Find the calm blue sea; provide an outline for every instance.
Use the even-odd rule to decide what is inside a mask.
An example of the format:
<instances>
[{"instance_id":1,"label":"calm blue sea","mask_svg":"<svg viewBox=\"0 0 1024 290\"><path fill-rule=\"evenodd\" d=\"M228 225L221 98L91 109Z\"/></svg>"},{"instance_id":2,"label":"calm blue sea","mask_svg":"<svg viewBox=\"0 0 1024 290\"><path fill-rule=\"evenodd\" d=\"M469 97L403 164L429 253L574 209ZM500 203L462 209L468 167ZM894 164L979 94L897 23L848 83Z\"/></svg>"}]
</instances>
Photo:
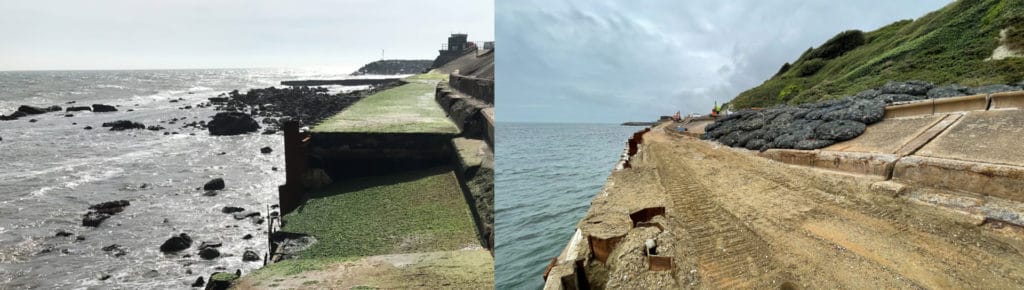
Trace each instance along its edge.
<instances>
[{"instance_id":1,"label":"calm blue sea","mask_svg":"<svg viewBox=\"0 0 1024 290\"><path fill-rule=\"evenodd\" d=\"M588 209L592 198L601 189L619 157L630 134L640 129L612 124L564 124L498 123L496 129L496 199L495 203L496 225L495 269L496 289L540 289L543 285L542 274L551 258L557 256L575 231L575 226Z\"/></svg>"}]
</instances>

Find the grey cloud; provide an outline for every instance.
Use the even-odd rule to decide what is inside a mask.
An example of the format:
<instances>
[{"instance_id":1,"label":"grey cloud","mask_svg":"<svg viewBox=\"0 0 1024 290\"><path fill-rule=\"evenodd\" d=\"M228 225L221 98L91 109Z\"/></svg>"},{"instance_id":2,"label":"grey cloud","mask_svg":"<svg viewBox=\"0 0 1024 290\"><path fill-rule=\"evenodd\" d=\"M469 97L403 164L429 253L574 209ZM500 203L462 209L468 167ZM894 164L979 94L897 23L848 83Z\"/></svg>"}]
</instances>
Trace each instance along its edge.
<instances>
[{"instance_id":1,"label":"grey cloud","mask_svg":"<svg viewBox=\"0 0 1024 290\"><path fill-rule=\"evenodd\" d=\"M568 1L559 2L496 0L496 30L499 46L497 61L499 119L503 121L593 122L618 122L626 120L644 120L676 111L704 113L716 99L721 103L770 77L785 62L793 60L808 47L817 45L842 30L853 29L870 30L900 19L913 18L945 5L948 1L931 0L926 3L904 3L897 1L858 1L854 3L827 1ZM532 102L547 105L529 107Z\"/></svg>"}]
</instances>

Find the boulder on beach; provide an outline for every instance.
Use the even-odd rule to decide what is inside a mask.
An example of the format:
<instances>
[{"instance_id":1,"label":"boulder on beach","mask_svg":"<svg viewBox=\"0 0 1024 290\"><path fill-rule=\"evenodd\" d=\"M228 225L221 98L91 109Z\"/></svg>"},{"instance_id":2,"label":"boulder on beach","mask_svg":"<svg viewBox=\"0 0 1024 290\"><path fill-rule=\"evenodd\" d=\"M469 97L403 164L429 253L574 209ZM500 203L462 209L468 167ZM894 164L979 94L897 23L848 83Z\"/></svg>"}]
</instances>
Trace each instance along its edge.
<instances>
[{"instance_id":1,"label":"boulder on beach","mask_svg":"<svg viewBox=\"0 0 1024 290\"><path fill-rule=\"evenodd\" d=\"M221 247L224 243L217 241L213 242L207 241L203 241L197 249L201 250L209 248L217 248Z\"/></svg>"},{"instance_id":2,"label":"boulder on beach","mask_svg":"<svg viewBox=\"0 0 1024 290\"><path fill-rule=\"evenodd\" d=\"M105 220L111 217L111 214L110 214L91 211L83 215L82 226L93 227L97 227Z\"/></svg>"},{"instance_id":3,"label":"boulder on beach","mask_svg":"<svg viewBox=\"0 0 1024 290\"><path fill-rule=\"evenodd\" d=\"M203 189L204 190L221 190L225 188L225 183L223 179L224 178L216 178L211 180L204 184Z\"/></svg>"},{"instance_id":4,"label":"boulder on beach","mask_svg":"<svg viewBox=\"0 0 1024 290\"><path fill-rule=\"evenodd\" d=\"M252 217L260 217L262 213L254 211L250 211L248 212L239 212L234 214L233 216L236 220L240 220Z\"/></svg>"},{"instance_id":5,"label":"boulder on beach","mask_svg":"<svg viewBox=\"0 0 1024 290\"><path fill-rule=\"evenodd\" d=\"M270 147L264 147L260 149L260 152L263 154L268 154L273 152L273 149Z\"/></svg>"},{"instance_id":6,"label":"boulder on beach","mask_svg":"<svg viewBox=\"0 0 1024 290\"><path fill-rule=\"evenodd\" d=\"M20 111L16 111L8 115L4 116L0 116L0 120L5 120L3 121L10 120L15 120L21 117L23 117L29 115L25 113Z\"/></svg>"},{"instance_id":7,"label":"boulder on beach","mask_svg":"<svg viewBox=\"0 0 1024 290\"><path fill-rule=\"evenodd\" d=\"M260 261L262 260L259 255L254 251L250 250L246 250L243 254L241 259L245 262L249 262Z\"/></svg>"},{"instance_id":8,"label":"boulder on beach","mask_svg":"<svg viewBox=\"0 0 1024 290\"><path fill-rule=\"evenodd\" d=\"M163 243L160 247L160 251L165 253L172 252L177 252L186 249L190 247L193 241L190 236L184 233L179 234L181 235L171 237Z\"/></svg>"},{"instance_id":9,"label":"boulder on beach","mask_svg":"<svg viewBox=\"0 0 1024 290\"><path fill-rule=\"evenodd\" d=\"M161 126L156 125L153 125L146 127L147 130L154 131L164 130L165 128Z\"/></svg>"},{"instance_id":10,"label":"boulder on beach","mask_svg":"<svg viewBox=\"0 0 1024 290\"><path fill-rule=\"evenodd\" d=\"M54 235L57 237L68 237L73 235L73 233L64 230L60 230Z\"/></svg>"},{"instance_id":11,"label":"boulder on beach","mask_svg":"<svg viewBox=\"0 0 1024 290\"><path fill-rule=\"evenodd\" d=\"M111 244L111 245L103 247L102 250L106 252L109 252L116 257L118 257L123 256L127 254L127 250L122 246L117 244Z\"/></svg>"},{"instance_id":12,"label":"boulder on beach","mask_svg":"<svg viewBox=\"0 0 1024 290\"><path fill-rule=\"evenodd\" d=\"M70 107L66 108L66 112L85 111L92 111L92 108L87 106L72 106L74 107Z\"/></svg>"},{"instance_id":13,"label":"boulder on beach","mask_svg":"<svg viewBox=\"0 0 1024 290\"><path fill-rule=\"evenodd\" d=\"M229 289L232 283L241 276L233 273L219 272L215 272L210 276L206 290L224 290Z\"/></svg>"},{"instance_id":14,"label":"boulder on beach","mask_svg":"<svg viewBox=\"0 0 1024 290\"><path fill-rule=\"evenodd\" d=\"M47 112L49 111L45 108L35 107L33 106L23 105L19 107L18 107L17 111L29 115L42 114Z\"/></svg>"},{"instance_id":15,"label":"boulder on beach","mask_svg":"<svg viewBox=\"0 0 1024 290\"><path fill-rule=\"evenodd\" d=\"M217 249L213 248L206 248L199 251L199 256L204 259L209 260L214 259L220 256L220 252Z\"/></svg>"},{"instance_id":16,"label":"boulder on beach","mask_svg":"<svg viewBox=\"0 0 1024 290\"><path fill-rule=\"evenodd\" d=\"M117 111L116 107L108 105L100 104L93 104L92 107L92 111L95 112L113 112Z\"/></svg>"},{"instance_id":17,"label":"boulder on beach","mask_svg":"<svg viewBox=\"0 0 1024 290\"><path fill-rule=\"evenodd\" d=\"M203 287L205 284L204 278L201 276L200 275L191 285L191 287Z\"/></svg>"},{"instance_id":18,"label":"boulder on beach","mask_svg":"<svg viewBox=\"0 0 1024 290\"><path fill-rule=\"evenodd\" d=\"M244 134L257 131L260 127L258 123L248 114L237 112L222 112L216 114L213 118L207 125L209 131L211 135L220 136Z\"/></svg>"},{"instance_id":19,"label":"boulder on beach","mask_svg":"<svg viewBox=\"0 0 1024 290\"><path fill-rule=\"evenodd\" d=\"M129 201L125 200L117 200L115 201L103 202L103 203L92 205L88 208L97 212L109 214L115 214L121 212L125 207L130 205Z\"/></svg>"},{"instance_id":20,"label":"boulder on beach","mask_svg":"<svg viewBox=\"0 0 1024 290\"><path fill-rule=\"evenodd\" d=\"M146 127L144 124L127 120L118 120L118 121L103 123L101 127L110 127L112 131L119 131L133 129L145 129Z\"/></svg>"},{"instance_id":21,"label":"boulder on beach","mask_svg":"<svg viewBox=\"0 0 1024 290\"><path fill-rule=\"evenodd\" d=\"M228 214L232 213L241 212L245 210L245 209L241 207L226 206L221 209L222 213Z\"/></svg>"}]
</instances>

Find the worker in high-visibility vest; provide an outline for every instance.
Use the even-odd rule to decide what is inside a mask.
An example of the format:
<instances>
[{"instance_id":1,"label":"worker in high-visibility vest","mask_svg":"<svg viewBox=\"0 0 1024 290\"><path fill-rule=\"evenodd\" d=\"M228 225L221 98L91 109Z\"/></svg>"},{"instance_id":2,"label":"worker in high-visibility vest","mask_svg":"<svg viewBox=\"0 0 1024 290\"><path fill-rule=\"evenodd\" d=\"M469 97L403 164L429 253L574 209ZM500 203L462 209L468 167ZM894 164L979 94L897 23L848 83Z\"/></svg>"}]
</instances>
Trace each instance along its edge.
<instances>
[{"instance_id":1,"label":"worker in high-visibility vest","mask_svg":"<svg viewBox=\"0 0 1024 290\"><path fill-rule=\"evenodd\" d=\"M717 101L715 101L715 104L711 113L712 118L713 117L717 117L718 116L721 109L721 108L717 103Z\"/></svg>"}]
</instances>

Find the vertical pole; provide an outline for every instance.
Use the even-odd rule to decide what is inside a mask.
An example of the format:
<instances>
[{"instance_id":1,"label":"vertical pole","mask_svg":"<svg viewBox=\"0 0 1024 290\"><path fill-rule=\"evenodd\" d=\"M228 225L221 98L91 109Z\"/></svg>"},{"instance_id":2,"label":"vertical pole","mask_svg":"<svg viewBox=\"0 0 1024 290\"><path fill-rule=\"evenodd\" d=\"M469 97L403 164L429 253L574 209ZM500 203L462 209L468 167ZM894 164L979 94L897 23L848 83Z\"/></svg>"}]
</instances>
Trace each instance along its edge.
<instances>
[{"instance_id":1,"label":"vertical pole","mask_svg":"<svg viewBox=\"0 0 1024 290\"><path fill-rule=\"evenodd\" d=\"M299 122L292 120L284 122L282 128L284 132L285 162L286 180L285 184L279 187L279 194L280 214L283 215L289 213L298 207L304 194L304 189L302 185L302 178L307 168L307 156L305 148L306 136L299 132Z\"/></svg>"}]
</instances>

